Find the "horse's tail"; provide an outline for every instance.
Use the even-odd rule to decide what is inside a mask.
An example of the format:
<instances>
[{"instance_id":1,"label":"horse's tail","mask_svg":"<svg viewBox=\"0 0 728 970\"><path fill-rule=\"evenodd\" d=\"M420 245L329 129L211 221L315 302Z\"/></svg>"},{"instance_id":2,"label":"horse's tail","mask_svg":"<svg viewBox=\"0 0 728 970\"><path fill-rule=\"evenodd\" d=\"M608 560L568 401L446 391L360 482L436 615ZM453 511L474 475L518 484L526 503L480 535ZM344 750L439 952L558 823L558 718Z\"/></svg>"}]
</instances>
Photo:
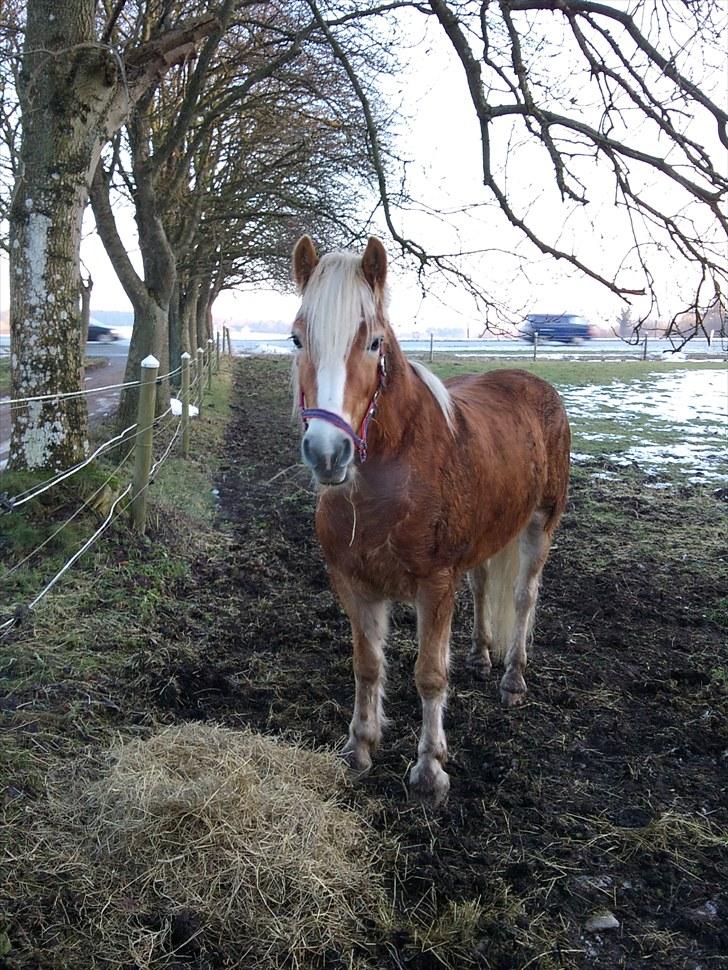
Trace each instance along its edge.
<instances>
[{"instance_id":1,"label":"horse's tail","mask_svg":"<svg viewBox=\"0 0 728 970\"><path fill-rule=\"evenodd\" d=\"M502 661L513 639L516 620L515 597L515 588L519 564L519 544L517 536L511 542L489 559L488 564L486 590L492 634L491 658L494 662Z\"/></svg>"}]
</instances>

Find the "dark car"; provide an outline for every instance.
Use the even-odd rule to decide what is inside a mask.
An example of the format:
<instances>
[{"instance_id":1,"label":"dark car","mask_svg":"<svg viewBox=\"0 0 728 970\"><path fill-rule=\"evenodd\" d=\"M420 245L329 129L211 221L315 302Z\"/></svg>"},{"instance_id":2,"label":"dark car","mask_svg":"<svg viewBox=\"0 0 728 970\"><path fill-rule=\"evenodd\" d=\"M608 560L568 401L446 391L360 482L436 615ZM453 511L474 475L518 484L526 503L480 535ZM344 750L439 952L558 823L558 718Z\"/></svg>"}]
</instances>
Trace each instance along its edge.
<instances>
[{"instance_id":1,"label":"dark car","mask_svg":"<svg viewBox=\"0 0 728 970\"><path fill-rule=\"evenodd\" d=\"M87 338L89 342L96 342L109 343L120 339L120 335L116 333L113 329L97 323L90 323Z\"/></svg>"},{"instance_id":2,"label":"dark car","mask_svg":"<svg viewBox=\"0 0 728 970\"><path fill-rule=\"evenodd\" d=\"M551 340L564 343L578 343L590 339L591 335L589 323L582 316L575 314L562 313L560 314L529 314L526 319L521 329L521 334L527 341L534 342L536 332L539 340Z\"/></svg>"}]
</instances>

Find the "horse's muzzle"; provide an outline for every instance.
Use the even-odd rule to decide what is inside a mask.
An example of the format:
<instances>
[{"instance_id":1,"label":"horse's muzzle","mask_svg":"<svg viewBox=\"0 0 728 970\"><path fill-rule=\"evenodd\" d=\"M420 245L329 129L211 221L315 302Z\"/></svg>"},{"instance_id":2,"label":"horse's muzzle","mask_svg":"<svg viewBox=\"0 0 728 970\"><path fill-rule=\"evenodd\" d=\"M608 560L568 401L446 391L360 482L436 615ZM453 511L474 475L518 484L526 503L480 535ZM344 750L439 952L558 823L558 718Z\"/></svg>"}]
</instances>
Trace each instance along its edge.
<instances>
[{"instance_id":1,"label":"horse's muzzle","mask_svg":"<svg viewBox=\"0 0 728 970\"><path fill-rule=\"evenodd\" d=\"M302 455L304 463L313 473L318 483L324 485L340 485L346 480L348 470L354 458L354 447L350 438L345 434L330 427L322 434L316 428L313 423L302 439Z\"/></svg>"}]
</instances>

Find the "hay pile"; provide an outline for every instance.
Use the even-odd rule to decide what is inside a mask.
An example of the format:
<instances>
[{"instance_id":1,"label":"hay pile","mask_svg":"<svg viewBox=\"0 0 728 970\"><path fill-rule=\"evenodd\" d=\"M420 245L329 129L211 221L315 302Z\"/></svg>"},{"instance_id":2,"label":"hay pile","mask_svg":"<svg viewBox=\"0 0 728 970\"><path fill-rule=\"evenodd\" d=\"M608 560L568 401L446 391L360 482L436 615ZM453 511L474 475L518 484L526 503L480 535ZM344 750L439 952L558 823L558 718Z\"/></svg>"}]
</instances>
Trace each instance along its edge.
<instances>
[{"instance_id":1,"label":"hay pile","mask_svg":"<svg viewBox=\"0 0 728 970\"><path fill-rule=\"evenodd\" d=\"M373 835L362 818L343 807L334 792L343 779L335 758L251 733L195 723L163 730L148 740L121 744L101 778L72 796L57 783L52 791L50 815L24 862L42 873L44 885L56 880L63 887L64 906L75 911L43 935L59 943L67 965L156 968L176 966L180 958L209 956L214 965L257 967L314 966L322 956L335 953L352 960L388 920L389 909L381 878L381 858Z\"/></svg>"}]
</instances>

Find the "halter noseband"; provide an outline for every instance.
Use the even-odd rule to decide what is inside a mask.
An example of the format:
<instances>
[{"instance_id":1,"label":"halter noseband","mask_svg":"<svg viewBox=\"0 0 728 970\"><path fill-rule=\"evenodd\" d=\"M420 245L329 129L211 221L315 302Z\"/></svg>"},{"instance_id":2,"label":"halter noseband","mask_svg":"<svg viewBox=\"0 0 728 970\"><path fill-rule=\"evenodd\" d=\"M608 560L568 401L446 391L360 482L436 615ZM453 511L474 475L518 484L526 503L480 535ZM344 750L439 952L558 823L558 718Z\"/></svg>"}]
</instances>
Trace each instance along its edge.
<instances>
[{"instance_id":1,"label":"halter noseband","mask_svg":"<svg viewBox=\"0 0 728 970\"><path fill-rule=\"evenodd\" d=\"M384 352L384 341L381 340L378 364L378 381L377 386L366 410L357 434L349 423L341 416L325 409L315 408L306 408L304 392L300 393L300 415L305 430L307 430L309 421L315 419L323 420L333 425L346 434L352 441L361 464L367 460L367 436L370 423L377 413L378 403L381 392L386 386L387 373L386 366L386 358Z\"/></svg>"}]
</instances>

